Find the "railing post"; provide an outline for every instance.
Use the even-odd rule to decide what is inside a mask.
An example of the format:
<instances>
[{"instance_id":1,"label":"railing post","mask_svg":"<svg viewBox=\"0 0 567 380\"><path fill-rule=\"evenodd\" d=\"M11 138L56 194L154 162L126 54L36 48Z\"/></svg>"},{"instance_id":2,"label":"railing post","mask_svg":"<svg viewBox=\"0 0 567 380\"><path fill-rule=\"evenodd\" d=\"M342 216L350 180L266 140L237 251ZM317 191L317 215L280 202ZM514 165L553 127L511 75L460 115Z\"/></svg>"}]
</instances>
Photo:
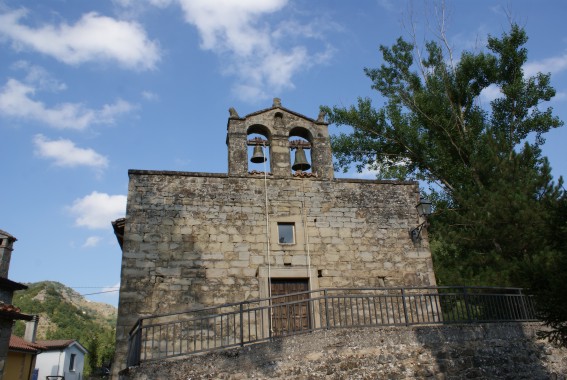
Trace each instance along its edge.
<instances>
[{"instance_id":1,"label":"railing post","mask_svg":"<svg viewBox=\"0 0 567 380\"><path fill-rule=\"evenodd\" d=\"M467 314L467 317L468 323L472 323L472 319L470 309L469 307L467 287L465 285L463 288L463 297Z\"/></svg>"},{"instance_id":2,"label":"railing post","mask_svg":"<svg viewBox=\"0 0 567 380\"><path fill-rule=\"evenodd\" d=\"M272 297L268 298L268 304L267 308L268 312L268 326L269 330L268 332L270 340L272 340L273 336L273 334L272 327L273 329L272 322L273 306L272 301Z\"/></svg>"},{"instance_id":3,"label":"railing post","mask_svg":"<svg viewBox=\"0 0 567 380\"><path fill-rule=\"evenodd\" d=\"M244 345L244 330L243 311L243 303L240 303L240 346L243 347Z\"/></svg>"},{"instance_id":4,"label":"railing post","mask_svg":"<svg viewBox=\"0 0 567 380\"><path fill-rule=\"evenodd\" d=\"M528 313L526 307L526 300L525 296L522 292L522 288L518 290L518 295L520 300L523 316L522 320L523 319L529 319L528 317Z\"/></svg>"},{"instance_id":5,"label":"railing post","mask_svg":"<svg viewBox=\"0 0 567 380\"><path fill-rule=\"evenodd\" d=\"M330 329L329 315L328 300L328 291L325 287L324 291L325 309L326 324L326 328L327 330Z\"/></svg>"},{"instance_id":6,"label":"railing post","mask_svg":"<svg viewBox=\"0 0 567 380\"><path fill-rule=\"evenodd\" d=\"M143 319L141 319L139 324L139 328L137 334L137 351L136 349L137 355L137 364L138 366L141 362L142 341L143 321Z\"/></svg>"},{"instance_id":7,"label":"railing post","mask_svg":"<svg viewBox=\"0 0 567 380\"><path fill-rule=\"evenodd\" d=\"M409 326L409 320L407 308L406 304L405 291L403 287L401 290L402 297L402 301L404 313L405 321L406 326Z\"/></svg>"},{"instance_id":8,"label":"railing post","mask_svg":"<svg viewBox=\"0 0 567 380\"><path fill-rule=\"evenodd\" d=\"M129 350L128 355L128 366L136 366L140 364L141 360L141 349L142 327L142 318L137 323L137 329L134 334L134 336L129 337L131 339L128 350Z\"/></svg>"}]
</instances>

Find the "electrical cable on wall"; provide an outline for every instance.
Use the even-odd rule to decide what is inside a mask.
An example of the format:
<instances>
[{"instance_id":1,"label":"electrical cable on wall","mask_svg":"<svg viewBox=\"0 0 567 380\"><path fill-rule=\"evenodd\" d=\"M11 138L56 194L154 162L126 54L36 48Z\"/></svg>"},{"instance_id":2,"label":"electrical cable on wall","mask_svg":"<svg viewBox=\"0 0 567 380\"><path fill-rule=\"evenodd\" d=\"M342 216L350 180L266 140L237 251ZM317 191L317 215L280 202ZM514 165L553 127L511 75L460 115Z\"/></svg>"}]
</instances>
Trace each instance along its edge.
<instances>
[{"instance_id":1,"label":"electrical cable on wall","mask_svg":"<svg viewBox=\"0 0 567 380\"><path fill-rule=\"evenodd\" d=\"M264 160L264 182L265 204L266 232L267 244L267 250L268 272L268 289L269 305L270 307L272 302L271 298L272 296L271 287L271 267L270 244L269 221L269 210L267 186L267 173L266 160ZM273 327L272 318L272 312L270 312L269 324L270 323L269 329L272 335L273 334L272 325ZM266 147L263 143L262 147L262 151L265 157L267 157L265 150Z\"/></svg>"},{"instance_id":2,"label":"electrical cable on wall","mask_svg":"<svg viewBox=\"0 0 567 380\"><path fill-rule=\"evenodd\" d=\"M313 290L312 285L311 262L310 254L309 235L307 229L307 219L305 203L305 191L304 184L305 178L301 178L302 192L302 211L303 221L304 239L306 248L307 256L308 277L309 281L309 291Z\"/></svg>"}]
</instances>

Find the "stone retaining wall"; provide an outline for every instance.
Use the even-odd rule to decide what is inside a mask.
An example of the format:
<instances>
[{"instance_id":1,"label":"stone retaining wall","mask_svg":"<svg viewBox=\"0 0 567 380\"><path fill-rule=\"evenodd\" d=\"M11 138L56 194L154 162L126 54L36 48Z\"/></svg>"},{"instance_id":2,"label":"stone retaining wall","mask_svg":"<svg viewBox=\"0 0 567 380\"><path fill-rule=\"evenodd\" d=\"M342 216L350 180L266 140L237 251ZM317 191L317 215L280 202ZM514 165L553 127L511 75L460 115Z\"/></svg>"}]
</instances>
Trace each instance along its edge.
<instances>
[{"instance_id":1,"label":"stone retaining wall","mask_svg":"<svg viewBox=\"0 0 567 380\"><path fill-rule=\"evenodd\" d=\"M520 324L495 324L395 327L354 329L338 329L285 338L272 342L219 352L195 356L179 360L148 363L121 372L121 379L142 380L169 379L332 379L567 379L567 348L558 348L535 337L540 325L533 323Z\"/></svg>"}]
</instances>

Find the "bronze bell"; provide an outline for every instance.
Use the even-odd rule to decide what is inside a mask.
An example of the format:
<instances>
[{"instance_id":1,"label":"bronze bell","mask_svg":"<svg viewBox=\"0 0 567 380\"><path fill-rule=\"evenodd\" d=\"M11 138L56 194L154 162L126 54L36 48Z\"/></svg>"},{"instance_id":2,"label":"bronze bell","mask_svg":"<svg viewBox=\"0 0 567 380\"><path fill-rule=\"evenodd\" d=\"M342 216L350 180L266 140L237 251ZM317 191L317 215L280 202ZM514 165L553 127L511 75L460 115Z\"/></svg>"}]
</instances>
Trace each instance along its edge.
<instances>
[{"instance_id":1,"label":"bronze bell","mask_svg":"<svg viewBox=\"0 0 567 380\"><path fill-rule=\"evenodd\" d=\"M259 145L255 145L254 147L253 154L250 160L253 163L262 163L266 161L267 160L265 156L264 155L262 147Z\"/></svg>"},{"instance_id":2,"label":"bronze bell","mask_svg":"<svg viewBox=\"0 0 567 380\"><path fill-rule=\"evenodd\" d=\"M311 165L307 162L306 155L303 149L303 148L300 147L296 150L294 162L292 169L295 171L305 171L310 169Z\"/></svg>"}]
</instances>

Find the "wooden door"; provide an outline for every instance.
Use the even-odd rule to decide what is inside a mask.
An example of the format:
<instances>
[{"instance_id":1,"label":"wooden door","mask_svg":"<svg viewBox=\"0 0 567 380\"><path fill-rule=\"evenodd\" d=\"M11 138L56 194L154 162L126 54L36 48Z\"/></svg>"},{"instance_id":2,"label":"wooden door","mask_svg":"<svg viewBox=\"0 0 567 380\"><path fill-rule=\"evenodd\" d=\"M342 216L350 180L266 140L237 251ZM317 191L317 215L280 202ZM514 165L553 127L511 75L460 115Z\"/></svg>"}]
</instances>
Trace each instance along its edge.
<instances>
[{"instance_id":1,"label":"wooden door","mask_svg":"<svg viewBox=\"0 0 567 380\"><path fill-rule=\"evenodd\" d=\"M272 302L272 330L274 336L278 336L291 335L303 331L309 330L311 326L310 319L309 293L274 298ZM308 279L271 279L271 289L272 297L294 293L308 291Z\"/></svg>"}]
</instances>

